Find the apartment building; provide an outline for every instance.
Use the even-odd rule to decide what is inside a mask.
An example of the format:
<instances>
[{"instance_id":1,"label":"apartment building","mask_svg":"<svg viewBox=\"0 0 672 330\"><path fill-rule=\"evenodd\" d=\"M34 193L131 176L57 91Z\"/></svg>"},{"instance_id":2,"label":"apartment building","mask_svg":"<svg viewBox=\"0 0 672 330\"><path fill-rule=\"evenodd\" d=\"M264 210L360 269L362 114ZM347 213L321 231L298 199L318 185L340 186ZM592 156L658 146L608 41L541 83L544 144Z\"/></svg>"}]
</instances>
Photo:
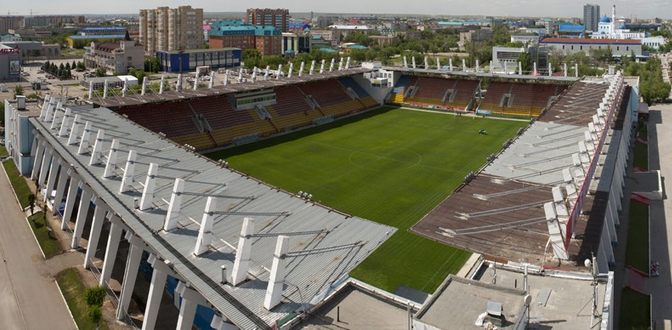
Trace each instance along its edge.
<instances>
[{"instance_id":1,"label":"apartment building","mask_svg":"<svg viewBox=\"0 0 672 330\"><path fill-rule=\"evenodd\" d=\"M170 51L196 49L203 48L204 44L203 27L203 9L189 6L182 6L175 8L163 7L159 7L155 9L144 9L140 10L139 19L139 42L144 45L145 53L149 55L155 55L157 51Z\"/></svg>"}]
</instances>

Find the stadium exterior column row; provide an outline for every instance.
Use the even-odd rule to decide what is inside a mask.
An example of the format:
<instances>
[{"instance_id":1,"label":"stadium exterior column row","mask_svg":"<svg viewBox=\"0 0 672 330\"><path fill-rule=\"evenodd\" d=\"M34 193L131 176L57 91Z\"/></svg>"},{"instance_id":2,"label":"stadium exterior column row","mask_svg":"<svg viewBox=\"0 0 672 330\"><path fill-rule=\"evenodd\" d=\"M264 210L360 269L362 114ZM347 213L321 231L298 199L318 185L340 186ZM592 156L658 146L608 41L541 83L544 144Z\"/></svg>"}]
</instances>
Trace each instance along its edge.
<instances>
[{"instance_id":1,"label":"stadium exterior column row","mask_svg":"<svg viewBox=\"0 0 672 330\"><path fill-rule=\"evenodd\" d=\"M147 248L139 236L135 235L93 190L80 179L75 168L65 163L46 139L36 134L35 160L31 176L36 178L41 185L46 182L45 197L50 203L53 211L56 214L65 196L65 205L61 225L63 231L69 228L69 222L72 217L76 218L71 244L71 248L78 248L84 228L89 220L87 216L93 200L94 213L83 265L87 268L93 266L93 260L105 222L110 221L110 228L99 284L105 287L110 280L122 234L126 231L126 238L130 244L122 285L121 294L116 315L119 320L126 318L143 253ZM143 329L154 329L168 274L175 275L164 262L155 257L154 267ZM191 329L198 304L206 304L205 299L197 292L184 286L184 290L178 294L182 297L177 329ZM75 203L79 198L79 206Z\"/></svg>"}]
</instances>

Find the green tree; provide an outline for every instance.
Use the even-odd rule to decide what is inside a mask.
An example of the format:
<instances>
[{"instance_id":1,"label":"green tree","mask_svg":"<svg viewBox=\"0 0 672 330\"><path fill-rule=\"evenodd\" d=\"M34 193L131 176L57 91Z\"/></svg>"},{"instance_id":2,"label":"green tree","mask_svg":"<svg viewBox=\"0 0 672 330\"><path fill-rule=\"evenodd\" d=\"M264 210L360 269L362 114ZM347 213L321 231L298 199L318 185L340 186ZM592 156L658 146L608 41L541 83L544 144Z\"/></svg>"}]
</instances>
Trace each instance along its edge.
<instances>
[{"instance_id":1,"label":"green tree","mask_svg":"<svg viewBox=\"0 0 672 330\"><path fill-rule=\"evenodd\" d=\"M521 64L523 72L531 72L533 69L532 59L529 53L528 52L524 52L519 55L518 60Z\"/></svg>"},{"instance_id":2,"label":"green tree","mask_svg":"<svg viewBox=\"0 0 672 330\"><path fill-rule=\"evenodd\" d=\"M14 96L16 97L18 95L23 95L24 91L22 86L20 85L16 85L14 91Z\"/></svg>"},{"instance_id":3,"label":"green tree","mask_svg":"<svg viewBox=\"0 0 672 330\"><path fill-rule=\"evenodd\" d=\"M101 68L97 68L95 71L96 78L97 77L103 77L107 75L107 73L105 69Z\"/></svg>"}]
</instances>

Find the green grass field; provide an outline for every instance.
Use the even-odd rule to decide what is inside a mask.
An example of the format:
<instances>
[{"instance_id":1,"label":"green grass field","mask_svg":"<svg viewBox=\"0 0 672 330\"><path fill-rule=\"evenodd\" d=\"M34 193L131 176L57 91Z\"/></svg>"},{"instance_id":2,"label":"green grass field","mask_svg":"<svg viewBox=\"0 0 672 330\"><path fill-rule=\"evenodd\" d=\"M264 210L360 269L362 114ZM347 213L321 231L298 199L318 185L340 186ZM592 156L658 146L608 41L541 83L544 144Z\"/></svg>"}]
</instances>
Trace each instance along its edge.
<instances>
[{"instance_id":1,"label":"green grass field","mask_svg":"<svg viewBox=\"0 0 672 330\"><path fill-rule=\"evenodd\" d=\"M457 272L469 256L468 252L447 246L413 234L407 230L451 193L469 172L478 169L486 160L487 156L499 150L503 142L514 136L518 129L527 125L522 122L460 117L444 114L385 108L353 118L338 121L327 125L208 155L214 159L225 159L236 169L291 192L306 191L313 194L313 199L347 213L399 228L397 232L351 273L354 277L392 292L402 285L431 293L448 274ZM479 129L487 129L487 135L478 134Z\"/></svg>"},{"instance_id":2,"label":"green grass field","mask_svg":"<svg viewBox=\"0 0 672 330\"><path fill-rule=\"evenodd\" d=\"M76 323L79 329L103 330L108 328L107 323L102 321L97 324L90 319L88 313L88 306L86 302L85 295L86 288L80 275L75 268L69 268L62 271L56 275L56 279Z\"/></svg>"},{"instance_id":3,"label":"green grass field","mask_svg":"<svg viewBox=\"0 0 672 330\"><path fill-rule=\"evenodd\" d=\"M638 329L645 330L651 328L650 301L650 296L642 294L629 288L622 288L621 309L619 320L619 329Z\"/></svg>"},{"instance_id":4,"label":"green grass field","mask_svg":"<svg viewBox=\"0 0 672 330\"><path fill-rule=\"evenodd\" d=\"M25 178L21 176L13 161L10 159L3 161L4 168L17 197L22 208L25 208L29 206L29 197L32 193L27 183Z\"/></svg>"},{"instance_id":5,"label":"green grass field","mask_svg":"<svg viewBox=\"0 0 672 330\"><path fill-rule=\"evenodd\" d=\"M50 234L49 230L48 225L45 221L44 214L43 212L39 212L34 214L28 218L30 226L34 233L39 243L40 247L44 254L46 259L50 258L61 253L62 253L62 249L57 239Z\"/></svg>"}]
</instances>

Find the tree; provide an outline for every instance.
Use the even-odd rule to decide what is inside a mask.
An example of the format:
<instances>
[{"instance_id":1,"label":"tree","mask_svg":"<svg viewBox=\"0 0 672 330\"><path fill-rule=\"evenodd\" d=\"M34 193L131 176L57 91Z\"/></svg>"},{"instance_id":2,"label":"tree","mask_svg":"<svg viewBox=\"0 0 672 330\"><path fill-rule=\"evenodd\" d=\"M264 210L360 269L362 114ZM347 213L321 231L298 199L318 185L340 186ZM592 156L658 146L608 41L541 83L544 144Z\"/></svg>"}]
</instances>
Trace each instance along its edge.
<instances>
[{"instance_id":1,"label":"tree","mask_svg":"<svg viewBox=\"0 0 672 330\"><path fill-rule=\"evenodd\" d=\"M523 72L531 72L533 69L532 59L529 53L528 52L524 52L519 55L518 60L521 64L521 65Z\"/></svg>"},{"instance_id":2,"label":"tree","mask_svg":"<svg viewBox=\"0 0 672 330\"><path fill-rule=\"evenodd\" d=\"M23 95L23 87L20 85L16 85L14 91L14 96L16 97L18 95Z\"/></svg>"},{"instance_id":3,"label":"tree","mask_svg":"<svg viewBox=\"0 0 672 330\"><path fill-rule=\"evenodd\" d=\"M144 70L145 72L158 73L160 70L160 62L158 58L154 57L146 57L144 63Z\"/></svg>"},{"instance_id":4,"label":"tree","mask_svg":"<svg viewBox=\"0 0 672 330\"><path fill-rule=\"evenodd\" d=\"M95 71L96 78L97 77L103 77L107 75L107 73L105 69L103 68L97 68Z\"/></svg>"}]
</instances>

